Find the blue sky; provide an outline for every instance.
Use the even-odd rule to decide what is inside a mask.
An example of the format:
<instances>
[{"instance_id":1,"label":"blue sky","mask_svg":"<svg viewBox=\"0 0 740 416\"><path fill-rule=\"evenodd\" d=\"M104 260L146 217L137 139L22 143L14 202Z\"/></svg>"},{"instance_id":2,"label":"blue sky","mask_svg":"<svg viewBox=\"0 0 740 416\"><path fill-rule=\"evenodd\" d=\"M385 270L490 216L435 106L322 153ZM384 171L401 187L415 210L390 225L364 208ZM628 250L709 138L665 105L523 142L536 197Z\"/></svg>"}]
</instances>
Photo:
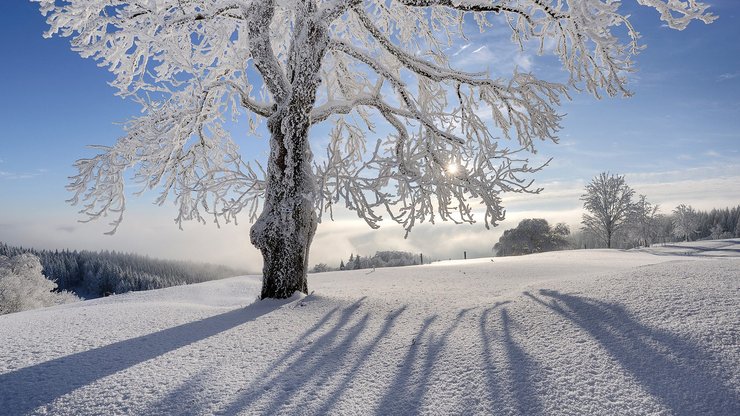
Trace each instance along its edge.
<instances>
[{"instance_id":1,"label":"blue sky","mask_svg":"<svg viewBox=\"0 0 740 416\"><path fill-rule=\"evenodd\" d=\"M470 255L487 255L503 229L514 225L522 218L537 216L577 226L581 215L580 194L586 182L603 170L625 174L630 185L668 212L680 202L704 209L740 204L740 2L733 0L708 0L719 19L709 26L696 21L681 33L662 26L656 12L625 1L647 48L637 58L637 73L631 76L632 98L594 99L586 94L577 94L560 109L566 114L560 144L540 143L538 158L553 158L552 165L534 177L545 190L542 195L505 197L508 209L507 221L493 231L486 231L482 225L419 227L405 241L400 227L390 224L375 232L349 214L339 215L338 222L321 224L312 252L312 262L337 263L352 252L370 255L380 249L404 249L439 258L459 257L465 249ZM41 37L46 25L35 4L21 0L10 0L0 4L0 37L5 40L0 77L4 81L0 105L0 241L44 248L115 249L173 258L195 258L259 269L259 254L248 244L248 223L218 229L191 223L181 232L173 222L174 207L152 207L153 193L129 202L129 211L119 232L111 237L103 235L107 224L78 224L76 209L63 202L70 196L64 189L74 161L91 153L85 144L112 144L121 133L119 123L138 113L137 105L114 96L108 72L71 51L67 39ZM564 77L553 60L510 49L507 39L476 36L469 47L460 44L453 61L468 68L491 66L496 58L504 72L515 63L553 81ZM244 141L245 152L262 153L264 146L255 141Z\"/></svg>"}]
</instances>

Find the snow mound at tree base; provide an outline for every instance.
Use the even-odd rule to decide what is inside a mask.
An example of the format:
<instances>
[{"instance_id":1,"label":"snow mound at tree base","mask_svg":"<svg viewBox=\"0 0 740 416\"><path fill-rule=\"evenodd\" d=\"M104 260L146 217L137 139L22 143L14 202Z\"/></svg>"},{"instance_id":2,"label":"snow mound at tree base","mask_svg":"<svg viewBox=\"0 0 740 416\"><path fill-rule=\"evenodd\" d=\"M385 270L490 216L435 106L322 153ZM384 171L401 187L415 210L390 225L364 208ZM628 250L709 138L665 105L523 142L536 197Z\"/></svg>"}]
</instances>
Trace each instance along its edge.
<instances>
[{"instance_id":1,"label":"snow mound at tree base","mask_svg":"<svg viewBox=\"0 0 740 416\"><path fill-rule=\"evenodd\" d=\"M439 263L431 266L324 273L308 278L313 294L280 301L258 301L259 278L240 277L201 284L117 296L0 317L0 414L48 414L71 415L116 414L354 414L641 415L740 415L740 259L684 257L610 250L587 250L504 258Z\"/></svg>"}]
</instances>

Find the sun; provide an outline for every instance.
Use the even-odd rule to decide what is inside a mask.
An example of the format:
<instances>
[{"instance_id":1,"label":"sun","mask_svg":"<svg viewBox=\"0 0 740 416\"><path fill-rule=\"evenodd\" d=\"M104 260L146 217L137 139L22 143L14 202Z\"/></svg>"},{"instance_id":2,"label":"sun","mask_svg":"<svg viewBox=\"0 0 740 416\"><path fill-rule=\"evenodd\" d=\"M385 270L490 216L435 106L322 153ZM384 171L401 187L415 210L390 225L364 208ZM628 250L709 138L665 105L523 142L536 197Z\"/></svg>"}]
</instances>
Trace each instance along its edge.
<instances>
[{"instance_id":1,"label":"sun","mask_svg":"<svg viewBox=\"0 0 740 416\"><path fill-rule=\"evenodd\" d=\"M446 170L448 174L452 175L456 175L460 170L460 169L459 165L454 163L449 163Z\"/></svg>"}]
</instances>

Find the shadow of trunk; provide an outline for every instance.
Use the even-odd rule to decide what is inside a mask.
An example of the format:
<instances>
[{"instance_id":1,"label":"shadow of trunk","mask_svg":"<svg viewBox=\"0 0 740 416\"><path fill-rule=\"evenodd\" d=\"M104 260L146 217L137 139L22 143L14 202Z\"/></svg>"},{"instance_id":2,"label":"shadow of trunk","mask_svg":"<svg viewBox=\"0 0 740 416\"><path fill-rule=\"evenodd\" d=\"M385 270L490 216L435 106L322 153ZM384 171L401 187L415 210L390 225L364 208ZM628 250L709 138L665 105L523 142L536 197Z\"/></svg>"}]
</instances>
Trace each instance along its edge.
<instances>
[{"instance_id":1,"label":"shadow of trunk","mask_svg":"<svg viewBox=\"0 0 740 416\"><path fill-rule=\"evenodd\" d=\"M25 414L33 410L77 389L93 383L98 380L190 344L197 342L256 319L291 301L291 300L258 302L241 309L234 310L198 321L188 323L157 332L58 358L0 375L0 413L15 414Z\"/></svg>"},{"instance_id":2,"label":"shadow of trunk","mask_svg":"<svg viewBox=\"0 0 740 416\"><path fill-rule=\"evenodd\" d=\"M284 411L296 401L322 397L323 402L319 404L321 411L312 411L313 414L322 414L330 411L350 384L354 375L390 331L395 323L397 317L403 313L405 306L387 315L385 324L359 354L349 353L368 328L371 313L367 312L360 315L356 314L364 298L341 310L335 322L331 323L327 316L315 327L319 330L328 325L327 331L311 341L305 335L297 338L295 345L288 351L272 362L268 369L253 379L231 403L223 409L219 410L218 414L235 414L246 411L259 414L275 414ZM351 362L353 356L363 357Z\"/></svg>"}]
</instances>

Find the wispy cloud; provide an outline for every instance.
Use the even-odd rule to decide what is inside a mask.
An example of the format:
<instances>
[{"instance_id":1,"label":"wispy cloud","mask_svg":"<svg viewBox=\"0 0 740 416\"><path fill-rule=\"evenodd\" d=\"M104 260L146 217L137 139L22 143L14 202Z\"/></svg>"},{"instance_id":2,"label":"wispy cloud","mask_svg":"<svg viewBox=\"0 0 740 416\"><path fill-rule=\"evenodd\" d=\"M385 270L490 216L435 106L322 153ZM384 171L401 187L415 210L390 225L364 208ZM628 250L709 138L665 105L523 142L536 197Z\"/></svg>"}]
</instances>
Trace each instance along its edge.
<instances>
[{"instance_id":1,"label":"wispy cloud","mask_svg":"<svg viewBox=\"0 0 740 416\"><path fill-rule=\"evenodd\" d=\"M38 169L32 172L18 172L0 171L0 179L9 180L18 180L31 179L39 176L47 172L47 169Z\"/></svg>"},{"instance_id":2,"label":"wispy cloud","mask_svg":"<svg viewBox=\"0 0 740 416\"><path fill-rule=\"evenodd\" d=\"M456 56L458 55L473 44L469 43L464 45L463 45L451 56Z\"/></svg>"},{"instance_id":3,"label":"wispy cloud","mask_svg":"<svg viewBox=\"0 0 740 416\"><path fill-rule=\"evenodd\" d=\"M457 51L452 56L451 63L454 68L473 72L482 71L490 71L492 77L510 77L515 67L521 72L530 72L539 62L529 48L525 51L517 45L511 42L507 36L501 37L484 34L471 34L468 38L468 43L461 45Z\"/></svg>"},{"instance_id":4,"label":"wispy cloud","mask_svg":"<svg viewBox=\"0 0 740 416\"><path fill-rule=\"evenodd\" d=\"M524 54L519 54L513 59L518 69L527 72L531 71L532 67L532 59L530 55Z\"/></svg>"},{"instance_id":5,"label":"wispy cloud","mask_svg":"<svg viewBox=\"0 0 740 416\"><path fill-rule=\"evenodd\" d=\"M740 71L737 71L729 73L724 73L718 76L718 81L725 81L740 77Z\"/></svg>"}]
</instances>

